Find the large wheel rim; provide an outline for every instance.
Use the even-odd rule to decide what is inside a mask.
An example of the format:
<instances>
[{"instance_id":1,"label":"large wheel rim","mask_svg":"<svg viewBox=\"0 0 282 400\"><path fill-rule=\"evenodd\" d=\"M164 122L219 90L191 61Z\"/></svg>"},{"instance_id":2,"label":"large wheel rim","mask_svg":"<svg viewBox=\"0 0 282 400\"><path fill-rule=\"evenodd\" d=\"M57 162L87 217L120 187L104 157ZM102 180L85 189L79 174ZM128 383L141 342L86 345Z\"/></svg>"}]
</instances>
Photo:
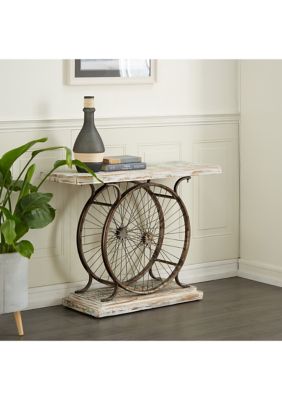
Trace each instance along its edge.
<instances>
[{"instance_id":1,"label":"large wheel rim","mask_svg":"<svg viewBox=\"0 0 282 400\"><path fill-rule=\"evenodd\" d=\"M178 195L172 190L161 184L146 183L148 184L139 184L125 192L120 199L111 210L105 223L102 241L102 253L105 265L110 277L123 289L139 294L147 294L155 292L176 277L186 258L188 252L190 239L190 226L189 217L184 204ZM136 249L143 255L143 266ZM182 228L179 232L180 237L176 238L178 236L177 227ZM135 206L139 206L139 211L134 211ZM133 231L129 228L134 225ZM129 220L133 218L133 224ZM131 238L130 232L134 232ZM179 214L176 218L174 213ZM167 218L164 220L164 213Z\"/></svg>"},{"instance_id":2,"label":"large wheel rim","mask_svg":"<svg viewBox=\"0 0 282 400\"><path fill-rule=\"evenodd\" d=\"M102 241L103 245L102 252L105 266L112 279L121 287L126 290L136 293L149 293L150 291L146 277L160 251L163 238L164 220L162 211L159 203L156 197L152 194L148 184L138 184L123 193L120 200L111 210L105 224ZM154 231L150 233L147 218L149 214L154 224ZM153 232L158 232L156 241L152 244ZM140 279L143 285L143 289L137 289L140 284Z\"/></svg>"}]
</instances>

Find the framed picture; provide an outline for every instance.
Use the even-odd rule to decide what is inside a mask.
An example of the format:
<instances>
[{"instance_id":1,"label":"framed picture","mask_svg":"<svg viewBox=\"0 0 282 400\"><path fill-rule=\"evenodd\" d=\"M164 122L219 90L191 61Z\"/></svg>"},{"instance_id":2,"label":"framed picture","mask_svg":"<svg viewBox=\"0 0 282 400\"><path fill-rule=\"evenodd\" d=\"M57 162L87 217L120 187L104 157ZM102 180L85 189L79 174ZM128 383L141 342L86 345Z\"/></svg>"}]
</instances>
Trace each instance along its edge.
<instances>
[{"instance_id":1,"label":"framed picture","mask_svg":"<svg viewBox=\"0 0 282 400\"><path fill-rule=\"evenodd\" d=\"M72 85L83 85L106 84L150 84L154 82L156 77L156 61L148 59L77 59L68 61L68 83Z\"/></svg>"}]
</instances>

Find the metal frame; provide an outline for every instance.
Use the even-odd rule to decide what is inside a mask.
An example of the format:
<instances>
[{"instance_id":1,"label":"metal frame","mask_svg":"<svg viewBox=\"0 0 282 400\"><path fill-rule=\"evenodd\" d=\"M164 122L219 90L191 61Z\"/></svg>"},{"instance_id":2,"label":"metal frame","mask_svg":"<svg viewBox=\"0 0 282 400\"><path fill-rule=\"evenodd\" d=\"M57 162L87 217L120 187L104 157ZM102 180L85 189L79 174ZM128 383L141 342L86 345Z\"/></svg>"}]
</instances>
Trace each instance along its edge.
<instances>
[{"instance_id":1,"label":"metal frame","mask_svg":"<svg viewBox=\"0 0 282 400\"><path fill-rule=\"evenodd\" d=\"M166 285L174 279L179 286L184 288L190 286L179 281L179 273L184 263L188 253L190 243L191 231L189 217L186 207L178 194L179 185L185 180L189 181L191 177L187 176L177 180L173 189L159 183L143 182L128 182L132 187L126 188L122 194L121 187L117 184L105 184L96 191L94 185L90 185L91 195L83 208L79 219L77 231L77 249L82 264L89 276L86 286L76 293L82 293L88 290L91 286L93 279L99 282L113 287L113 294L102 301L109 301L114 298L119 288L138 294L144 295L155 292ZM99 228L89 228L88 222L100 228L100 233L95 233L100 241L87 243L86 246L95 243L98 255L102 260L101 272L93 271L89 261L86 256L87 251L84 246L85 238L91 234L82 236L85 229L97 229ZM166 225L168 210L174 209L175 214L171 212L172 216L179 215L176 223L181 223L183 228L183 239L172 239L170 235L166 230L171 224ZM127 274L127 267L124 276L116 274L117 261L122 262L123 253L125 258L125 264L130 263L135 266L136 272L132 269ZM93 206L101 209L101 214L105 220L98 223L90 212ZM138 239L130 239L127 227L134 222L138 233ZM173 247L171 240L177 241L179 255L175 255L169 251L165 250L165 246ZM146 229L136 223L136 214L140 220L145 219L146 223ZM144 253L144 264L138 259L137 248ZM166 276L162 277L158 267L157 262L165 268ZM134 207L130 208L130 214L127 208L130 201L135 198ZM131 243L131 255L127 252L125 243ZM109 257L110 251L114 250L122 254ZM121 217L121 209L127 222L126 227ZM142 199L142 211L138 211L138 203L141 204ZM109 191L110 187L115 194L110 196ZM164 206L166 201L171 206ZM90 213L92 220L87 220ZM153 221L151 215L157 216ZM139 271L136 262L141 266ZM107 270L108 275L106 279L105 276ZM138 283L141 278L143 283ZM173 228L176 234L179 232ZM150 252L148 257L146 250Z\"/></svg>"}]
</instances>

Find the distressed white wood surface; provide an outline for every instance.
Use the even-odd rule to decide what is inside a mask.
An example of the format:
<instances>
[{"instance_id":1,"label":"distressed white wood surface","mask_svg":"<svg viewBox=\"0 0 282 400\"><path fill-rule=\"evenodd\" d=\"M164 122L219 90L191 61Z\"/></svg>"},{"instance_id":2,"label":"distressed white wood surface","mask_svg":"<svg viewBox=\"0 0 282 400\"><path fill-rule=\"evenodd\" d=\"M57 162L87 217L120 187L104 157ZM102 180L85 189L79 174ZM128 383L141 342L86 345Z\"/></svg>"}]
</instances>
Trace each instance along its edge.
<instances>
[{"instance_id":1,"label":"distressed white wood surface","mask_svg":"<svg viewBox=\"0 0 282 400\"><path fill-rule=\"evenodd\" d=\"M113 172L101 172L97 173L98 178L105 183L113 183L131 181L143 181L155 179L178 178L186 176L193 176L204 175L219 174L223 172L219 165L203 164L199 164L180 161L182 162L173 162L153 164L147 164L147 168L143 170L117 171ZM49 180L50 181L75 185L80 185L99 184L100 182L87 173L80 173L73 171L59 171L61 172L56 172L50 175Z\"/></svg>"},{"instance_id":2,"label":"distressed white wood surface","mask_svg":"<svg viewBox=\"0 0 282 400\"><path fill-rule=\"evenodd\" d=\"M75 310L95 317L100 318L145 310L188 302L200 300L203 298L203 292L198 290L195 286L191 286L188 288L181 288L173 282L170 285L154 293L145 295L139 295L127 292L121 289L118 289L118 293L114 299L108 302L101 302L101 299L107 298L113 292L113 288L107 287L90 290L84 293L73 293L63 299L62 305Z\"/></svg>"}]
</instances>

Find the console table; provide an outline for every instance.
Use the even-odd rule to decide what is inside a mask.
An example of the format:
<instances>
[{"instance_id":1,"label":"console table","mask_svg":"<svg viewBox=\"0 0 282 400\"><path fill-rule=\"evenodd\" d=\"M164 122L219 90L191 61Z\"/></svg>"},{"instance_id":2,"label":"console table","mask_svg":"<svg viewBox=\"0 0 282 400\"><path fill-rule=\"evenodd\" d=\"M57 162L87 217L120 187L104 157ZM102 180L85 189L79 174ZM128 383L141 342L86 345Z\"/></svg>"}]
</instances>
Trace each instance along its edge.
<instances>
[{"instance_id":1,"label":"console table","mask_svg":"<svg viewBox=\"0 0 282 400\"><path fill-rule=\"evenodd\" d=\"M49 177L49 181L79 186L89 184L91 191L90 197L84 206L79 219L77 230L77 247L80 260L89 277L86 286L63 299L63 305L96 317L101 317L202 299L204 294L193 287L180 281L179 274L187 256L190 242L191 230L188 212L178 192L179 186L184 180L188 181L194 176L222 173L220 166L214 165L202 165L186 162L175 162L149 165L145 170L137 170L97 173L98 180L86 173L68 172L56 172ZM158 181L167 178L174 178L175 182L173 189ZM94 279L106 287L89 290Z\"/></svg>"}]
</instances>

